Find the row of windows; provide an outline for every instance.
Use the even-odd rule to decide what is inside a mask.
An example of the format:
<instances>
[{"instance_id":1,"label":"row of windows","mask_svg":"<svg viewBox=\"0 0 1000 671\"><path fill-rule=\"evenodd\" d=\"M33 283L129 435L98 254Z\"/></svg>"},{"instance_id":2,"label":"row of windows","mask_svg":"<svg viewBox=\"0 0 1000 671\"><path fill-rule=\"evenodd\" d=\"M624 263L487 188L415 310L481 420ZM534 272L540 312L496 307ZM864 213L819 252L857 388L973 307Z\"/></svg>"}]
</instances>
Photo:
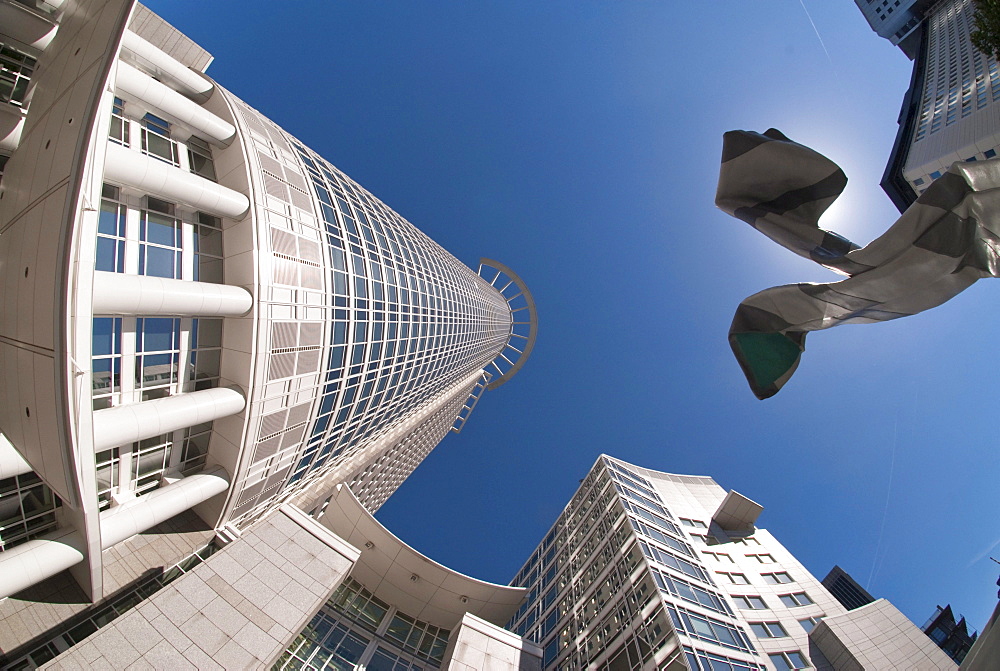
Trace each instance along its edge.
<instances>
[{"instance_id":1,"label":"row of windows","mask_svg":"<svg viewBox=\"0 0 1000 671\"><path fill-rule=\"evenodd\" d=\"M364 668L382 671L408 671L439 667L446 648L449 632L404 614L378 598L353 578L346 578L321 611L317 613L279 659L274 668L353 669L368 655Z\"/></svg>"},{"instance_id":2,"label":"row of windows","mask_svg":"<svg viewBox=\"0 0 1000 671\"><path fill-rule=\"evenodd\" d=\"M98 505L101 510L109 507L115 494L126 492L138 496L159 488L165 470L174 469L185 475L200 471L206 463L212 426L209 422L100 452L95 457Z\"/></svg>"},{"instance_id":3,"label":"row of windows","mask_svg":"<svg viewBox=\"0 0 1000 671\"><path fill-rule=\"evenodd\" d=\"M754 652L755 649L749 638L739 627L727 622L704 616L689 610L675 606L668 606L667 610L673 622L676 631L686 636L744 652Z\"/></svg>"},{"instance_id":4,"label":"row of windows","mask_svg":"<svg viewBox=\"0 0 1000 671\"><path fill-rule=\"evenodd\" d=\"M37 63L36 59L0 42L0 103L5 103L20 107L25 107L29 83Z\"/></svg>"},{"instance_id":5,"label":"row of windows","mask_svg":"<svg viewBox=\"0 0 1000 671\"><path fill-rule=\"evenodd\" d=\"M221 363L222 319L205 318L141 317L94 317L92 327L92 394L94 410L184 392L211 388L218 384Z\"/></svg>"},{"instance_id":6,"label":"row of windows","mask_svg":"<svg viewBox=\"0 0 1000 671\"><path fill-rule=\"evenodd\" d=\"M109 140L126 147L132 146L132 126L137 124L140 138L140 150L143 154L178 167L182 167L197 175L212 181L217 179L210 146L206 141L196 136L189 137L186 144L186 152L182 153L180 145L172 137L171 124L166 120L151 113L147 113L135 122L127 116L127 105L122 99L115 97L109 131ZM186 156L186 164L182 162L182 156Z\"/></svg>"},{"instance_id":7,"label":"row of windows","mask_svg":"<svg viewBox=\"0 0 1000 671\"><path fill-rule=\"evenodd\" d=\"M56 527L56 509L60 501L35 473L31 473L0 479L0 551L4 551L38 536Z\"/></svg>"},{"instance_id":8,"label":"row of windows","mask_svg":"<svg viewBox=\"0 0 1000 671\"><path fill-rule=\"evenodd\" d=\"M124 203L120 188L105 184L98 225L95 268L101 271L219 283L223 283L223 261L221 221L216 217L199 212L190 220L179 217L174 204L149 196L143 197L143 208L130 208Z\"/></svg>"},{"instance_id":9,"label":"row of windows","mask_svg":"<svg viewBox=\"0 0 1000 671\"><path fill-rule=\"evenodd\" d=\"M770 608L760 596L756 595L734 595L732 598L739 608L747 610L765 610ZM804 592L797 592L778 596L781 602L785 607L796 607L810 605L814 603L810 597Z\"/></svg>"}]
</instances>

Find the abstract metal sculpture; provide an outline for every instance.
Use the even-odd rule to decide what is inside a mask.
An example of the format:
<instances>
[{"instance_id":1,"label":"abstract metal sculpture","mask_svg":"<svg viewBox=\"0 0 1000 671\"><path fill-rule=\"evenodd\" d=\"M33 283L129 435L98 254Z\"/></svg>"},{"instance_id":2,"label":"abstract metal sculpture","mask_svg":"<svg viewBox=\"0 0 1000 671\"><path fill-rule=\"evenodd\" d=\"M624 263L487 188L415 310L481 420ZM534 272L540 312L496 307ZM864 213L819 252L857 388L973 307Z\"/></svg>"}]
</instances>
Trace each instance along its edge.
<instances>
[{"instance_id":1,"label":"abstract metal sculpture","mask_svg":"<svg viewBox=\"0 0 1000 671\"><path fill-rule=\"evenodd\" d=\"M776 394L796 370L808 332L848 323L875 323L915 314L946 302L981 278L998 276L1000 252L1000 160L953 164L882 236L861 248L839 235L819 228L818 219L846 187L847 177L835 163L811 149L794 142L773 128L763 133L736 131L725 133L716 204L723 211L746 222L786 248L844 275L849 279L825 284L803 283L774 287L750 296L739 305L728 335L730 344L754 394L761 400Z\"/></svg>"}]
</instances>

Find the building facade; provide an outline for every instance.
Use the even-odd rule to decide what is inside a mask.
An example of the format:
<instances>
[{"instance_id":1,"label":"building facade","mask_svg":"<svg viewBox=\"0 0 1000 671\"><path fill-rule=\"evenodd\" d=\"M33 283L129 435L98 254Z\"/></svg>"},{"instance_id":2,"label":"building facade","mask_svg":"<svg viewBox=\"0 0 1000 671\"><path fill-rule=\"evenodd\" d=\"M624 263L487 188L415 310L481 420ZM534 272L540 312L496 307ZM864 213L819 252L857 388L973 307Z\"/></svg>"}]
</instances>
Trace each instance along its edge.
<instances>
[{"instance_id":1,"label":"building facade","mask_svg":"<svg viewBox=\"0 0 1000 671\"><path fill-rule=\"evenodd\" d=\"M993 159L1000 150L1000 117L997 112L1000 101L1000 74L995 56L980 53L971 43L974 0L939 0L931 3L910 3L907 10L912 16L906 23L916 22L907 39L913 46L906 52L914 61L909 89L905 95L899 117L899 129L882 181L882 186L900 211L904 210L938 177L954 162ZM867 18L871 13L864 0L855 0Z\"/></svg>"},{"instance_id":2,"label":"building facade","mask_svg":"<svg viewBox=\"0 0 1000 671\"><path fill-rule=\"evenodd\" d=\"M0 368L0 600L0 655L23 646L43 630L55 626L206 547L214 536L228 542L287 503L317 514L338 484L351 481L372 511L381 505L444 436L461 428L483 391L501 386L522 367L534 345L537 321L532 296L518 276L501 263L483 259L477 272L465 265L304 144L203 74L212 56L143 6L124 0L0 2L0 155L4 156L0 186ZM74 605L56 612L37 606L54 593L72 594ZM153 546L136 535L157 527Z\"/></svg>"},{"instance_id":3,"label":"building facade","mask_svg":"<svg viewBox=\"0 0 1000 671\"><path fill-rule=\"evenodd\" d=\"M845 571L840 567L835 565L822 581L823 586L848 610L852 610L868 604L877 600L859 584Z\"/></svg>"},{"instance_id":4,"label":"building facade","mask_svg":"<svg viewBox=\"0 0 1000 671\"><path fill-rule=\"evenodd\" d=\"M964 617L960 617L957 621L949 603L944 607L937 606L934 612L921 629L950 657L957 663L961 664L979 636L974 630L971 635Z\"/></svg>"},{"instance_id":5,"label":"building facade","mask_svg":"<svg viewBox=\"0 0 1000 671\"><path fill-rule=\"evenodd\" d=\"M511 583L528 590L528 598L508 624L509 629L542 647L544 669L658 669L662 670L777 669L919 668L952 669L956 667L923 634L888 602L881 600L850 613L769 532L754 525L763 507L735 491L726 492L709 477L663 474L602 455L545 538ZM893 643L881 666L864 665L876 634ZM876 623L859 630L859 618ZM857 631L866 631L869 639L857 640Z\"/></svg>"},{"instance_id":6,"label":"building facade","mask_svg":"<svg viewBox=\"0 0 1000 671\"><path fill-rule=\"evenodd\" d=\"M918 25L922 22L924 9L935 0L854 0L856 4L874 31L880 36L890 41L893 45L898 46L912 60L915 56L919 41Z\"/></svg>"}]
</instances>

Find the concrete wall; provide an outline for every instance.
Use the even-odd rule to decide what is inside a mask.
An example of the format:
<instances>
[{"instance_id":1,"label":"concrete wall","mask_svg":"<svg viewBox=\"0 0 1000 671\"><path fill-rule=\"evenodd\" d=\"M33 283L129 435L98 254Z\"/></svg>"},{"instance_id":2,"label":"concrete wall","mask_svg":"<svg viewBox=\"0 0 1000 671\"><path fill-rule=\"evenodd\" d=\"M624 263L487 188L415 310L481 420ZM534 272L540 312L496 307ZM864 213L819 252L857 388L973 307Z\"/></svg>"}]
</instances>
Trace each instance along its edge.
<instances>
[{"instance_id":1,"label":"concrete wall","mask_svg":"<svg viewBox=\"0 0 1000 671\"><path fill-rule=\"evenodd\" d=\"M466 612L459 627L453 630L440 668L452 671L541 671L542 648L508 631Z\"/></svg>"},{"instance_id":2,"label":"concrete wall","mask_svg":"<svg viewBox=\"0 0 1000 671\"><path fill-rule=\"evenodd\" d=\"M185 669L259 668L269 666L341 583L360 553L295 508L285 506L252 527L246 534L137 607L46 665L50 669L126 667Z\"/></svg>"},{"instance_id":3,"label":"concrete wall","mask_svg":"<svg viewBox=\"0 0 1000 671\"><path fill-rule=\"evenodd\" d=\"M828 617L818 624L809 635L811 658L816 647L828 661L828 665L817 664L818 655L814 659L818 670L831 669L838 671L863 671L867 669L912 669L950 671L957 669L957 665L925 634L888 601L880 599L872 603L837 616Z\"/></svg>"}]
</instances>

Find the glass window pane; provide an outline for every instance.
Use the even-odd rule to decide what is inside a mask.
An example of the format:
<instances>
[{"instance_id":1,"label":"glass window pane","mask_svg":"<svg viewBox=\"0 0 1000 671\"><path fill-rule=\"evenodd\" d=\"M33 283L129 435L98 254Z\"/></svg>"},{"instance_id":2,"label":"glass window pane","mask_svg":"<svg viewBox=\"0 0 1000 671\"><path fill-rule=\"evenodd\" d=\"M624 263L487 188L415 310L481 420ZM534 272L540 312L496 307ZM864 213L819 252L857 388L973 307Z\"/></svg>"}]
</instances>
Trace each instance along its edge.
<instances>
[{"instance_id":1,"label":"glass window pane","mask_svg":"<svg viewBox=\"0 0 1000 671\"><path fill-rule=\"evenodd\" d=\"M140 351L147 352L170 350L175 349L177 345L177 335L175 330L176 320L172 318L143 318L140 325L142 338L140 345Z\"/></svg>"},{"instance_id":2,"label":"glass window pane","mask_svg":"<svg viewBox=\"0 0 1000 671\"><path fill-rule=\"evenodd\" d=\"M145 253L141 259L140 270L140 274L148 276L177 279L177 260L175 250L146 246L144 249Z\"/></svg>"}]
</instances>

